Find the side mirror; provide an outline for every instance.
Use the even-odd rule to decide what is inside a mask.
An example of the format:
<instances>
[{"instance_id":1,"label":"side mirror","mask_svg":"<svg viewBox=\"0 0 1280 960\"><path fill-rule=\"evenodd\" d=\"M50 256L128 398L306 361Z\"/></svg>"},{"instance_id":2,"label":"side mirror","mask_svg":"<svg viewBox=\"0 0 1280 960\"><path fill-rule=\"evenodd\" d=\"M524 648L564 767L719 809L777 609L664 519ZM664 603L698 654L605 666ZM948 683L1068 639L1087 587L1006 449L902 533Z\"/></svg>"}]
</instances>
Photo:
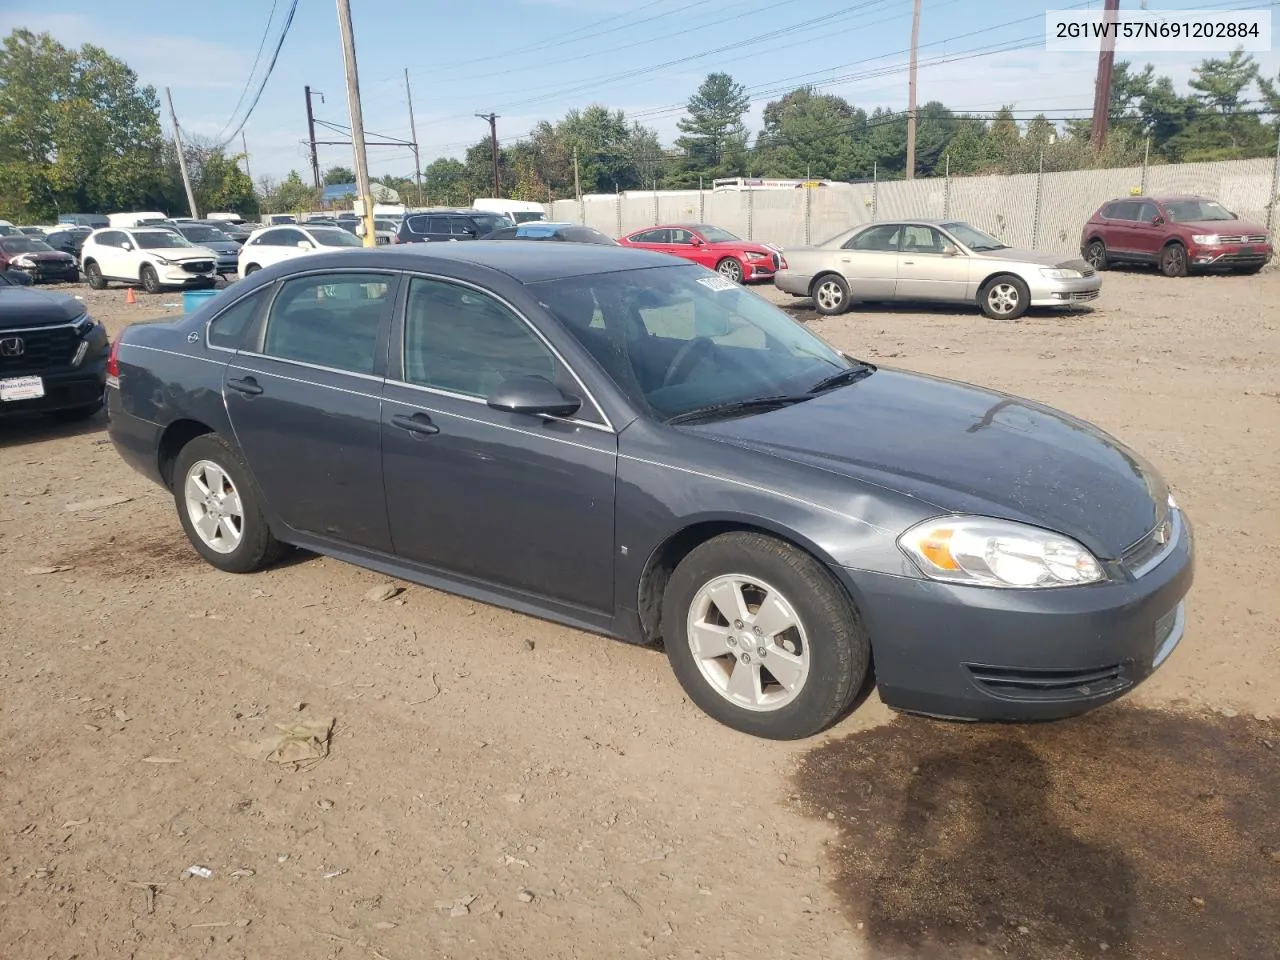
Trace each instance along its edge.
<instances>
[{"instance_id":1,"label":"side mirror","mask_svg":"<svg viewBox=\"0 0 1280 960\"><path fill-rule=\"evenodd\" d=\"M126 251L133 251L133 245L130 241L126 241L121 244L121 248Z\"/></svg>"},{"instance_id":2,"label":"side mirror","mask_svg":"<svg viewBox=\"0 0 1280 960\"><path fill-rule=\"evenodd\" d=\"M485 401L491 409L520 414L565 417L573 415L581 408L582 400L566 396L556 385L545 379L533 375L505 380Z\"/></svg>"},{"instance_id":3,"label":"side mirror","mask_svg":"<svg viewBox=\"0 0 1280 960\"><path fill-rule=\"evenodd\" d=\"M301 250L308 250L313 249L313 245L309 241L304 239L297 242L296 247Z\"/></svg>"},{"instance_id":4,"label":"side mirror","mask_svg":"<svg viewBox=\"0 0 1280 960\"><path fill-rule=\"evenodd\" d=\"M1164 225L1165 221L1164 216L1157 215L1151 219L1152 224L1156 226L1160 226Z\"/></svg>"},{"instance_id":5,"label":"side mirror","mask_svg":"<svg viewBox=\"0 0 1280 960\"><path fill-rule=\"evenodd\" d=\"M703 241L697 237L692 237L689 242L690 246L698 247L703 245Z\"/></svg>"},{"instance_id":6,"label":"side mirror","mask_svg":"<svg viewBox=\"0 0 1280 960\"><path fill-rule=\"evenodd\" d=\"M943 255L949 257L954 257L958 256L960 252L957 246L953 244L946 244L943 248Z\"/></svg>"}]
</instances>

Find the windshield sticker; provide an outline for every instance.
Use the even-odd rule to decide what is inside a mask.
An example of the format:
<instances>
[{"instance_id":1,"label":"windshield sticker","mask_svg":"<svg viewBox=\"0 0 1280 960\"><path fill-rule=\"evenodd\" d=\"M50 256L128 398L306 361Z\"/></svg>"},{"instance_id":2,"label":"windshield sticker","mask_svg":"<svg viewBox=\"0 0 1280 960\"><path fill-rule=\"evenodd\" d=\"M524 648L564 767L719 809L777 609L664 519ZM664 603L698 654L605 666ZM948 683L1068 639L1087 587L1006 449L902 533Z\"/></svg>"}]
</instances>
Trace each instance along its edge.
<instances>
[{"instance_id":1,"label":"windshield sticker","mask_svg":"<svg viewBox=\"0 0 1280 960\"><path fill-rule=\"evenodd\" d=\"M698 283L712 290L716 291L737 290L737 284L723 277L716 275L717 276L702 277L697 279Z\"/></svg>"}]
</instances>

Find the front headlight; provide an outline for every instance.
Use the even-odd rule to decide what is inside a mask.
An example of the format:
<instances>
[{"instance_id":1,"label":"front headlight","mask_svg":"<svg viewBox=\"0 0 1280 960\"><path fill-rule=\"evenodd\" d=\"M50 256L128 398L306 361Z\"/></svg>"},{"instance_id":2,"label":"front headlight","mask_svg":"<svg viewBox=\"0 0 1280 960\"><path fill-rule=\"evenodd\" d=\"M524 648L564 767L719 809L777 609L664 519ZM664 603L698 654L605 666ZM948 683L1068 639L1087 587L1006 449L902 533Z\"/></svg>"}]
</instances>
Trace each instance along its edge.
<instances>
[{"instance_id":1,"label":"front headlight","mask_svg":"<svg viewBox=\"0 0 1280 960\"><path fill-rule=\"evenodd\" d=\"M34 266L33 261L27 255L19 255L11 260L12 265L20 267L30 267Z\"/></svg>"},{"instance_id":2,"label":"front headlight","mask_svg":"<svg viewBox=\"0 0 1280 960\"><path fill-rule=\"evenodd\" d=\"M1079 270L1066 268L1045 268L1040 270L1040 273L1043 277L1051 279L1079 279L1083 277L1083 273Z\"/></svg>"},{"instance_id":3,"label":"front headlight","mask_svg":"<svg viewBox=\"0 0 1280 960\"><path fill-rule=\"evenodd\" d=\"M745 258L750 261L757 261L767 259L767 255L753 251L745 252Z\"/></svg>"},{"instance_id":4,"label":"front headlight","mask_svg":"<svg viewBox=\"0 0 1280 960\"><path fill-rule=\"evenodd\" d=\"M1209 234L1205 235L1192 235L1193 242L1200 245L1213 246L1218 245L1220 241L1220 236L1215 234Z\"/></svg>"},{"instance_id":5,"label":"front headlight","mask_svg":"<svg viewBox=\"0 0 1280 960\"><path fill-rule=\"evenodd\" d=\"M82 337L91 331L96 324L86 312L76 320L73 328L76 335Z\"/></svg>"},{"instance_id":6,"label":"front headlight","mask_svg":"<svg viewBox=\"0 0 1280 960\"><path fill-rule=\"evenodd\" d=\"M158 265L167 266L171 265L171 262L165 258L157 255L153 255L152 258L154 262Z\"/></svg>"},{"instance_id":7,"label":"front headlight","mask_svg":"<svg viewBox=\"0 0 1280 960\"><path fill-rule=\"evenodd\" d=\"M926 521L911 528L899 538L898 544L928 578L947 582L1006 588L1046 588L1092 583L1105 579L1102 567L1087 549L1068 537L1024 524L985 517L945 517Z\"/></svg>"}]
</instances>

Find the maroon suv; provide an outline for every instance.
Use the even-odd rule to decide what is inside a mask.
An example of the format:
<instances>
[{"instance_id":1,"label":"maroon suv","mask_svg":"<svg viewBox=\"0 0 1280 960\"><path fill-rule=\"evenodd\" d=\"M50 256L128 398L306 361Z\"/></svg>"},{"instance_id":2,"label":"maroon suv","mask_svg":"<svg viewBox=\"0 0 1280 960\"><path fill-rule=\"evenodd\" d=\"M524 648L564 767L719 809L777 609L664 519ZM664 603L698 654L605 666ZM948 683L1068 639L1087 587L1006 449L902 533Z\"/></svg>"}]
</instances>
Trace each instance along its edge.
<instances>
[{"instance_id":1,"label":"maroon suv","mask_svg":"<svg viewBox=\"0 0 1280 960\"><path fill-rule=\"evenodd\" d=\"M1195 269L1228 268L1243 273L1256 273L1269 262L1274 248L1264 226L1241 219L1214 200L1196 196L1139 197L1112 200L1102 206L1085 225L1080 246L1085 259L1099 270L1118 263L1156 264L1165 276L1180 277Z\"/></svg>"}]
</instances>

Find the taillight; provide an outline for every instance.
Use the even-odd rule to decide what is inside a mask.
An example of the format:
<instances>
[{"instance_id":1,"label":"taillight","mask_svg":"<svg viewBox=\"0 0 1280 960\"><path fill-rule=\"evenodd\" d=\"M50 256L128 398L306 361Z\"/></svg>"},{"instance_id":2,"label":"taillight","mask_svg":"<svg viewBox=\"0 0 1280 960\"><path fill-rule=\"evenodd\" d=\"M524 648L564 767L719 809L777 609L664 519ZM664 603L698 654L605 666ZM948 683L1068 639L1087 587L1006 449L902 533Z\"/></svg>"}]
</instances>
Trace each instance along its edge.
<instances>
[{"instance_id":1,"label":"taillight","mask_svg":"<svg viewBox=\"0 0 1280 960\"><path fill-rule=\"evenodd\" d=\"M120 373L118 355L121 344L121 339L117 338L111 344L106 366L106 376L118 379Z\"/></svg>"}]
</instances>

